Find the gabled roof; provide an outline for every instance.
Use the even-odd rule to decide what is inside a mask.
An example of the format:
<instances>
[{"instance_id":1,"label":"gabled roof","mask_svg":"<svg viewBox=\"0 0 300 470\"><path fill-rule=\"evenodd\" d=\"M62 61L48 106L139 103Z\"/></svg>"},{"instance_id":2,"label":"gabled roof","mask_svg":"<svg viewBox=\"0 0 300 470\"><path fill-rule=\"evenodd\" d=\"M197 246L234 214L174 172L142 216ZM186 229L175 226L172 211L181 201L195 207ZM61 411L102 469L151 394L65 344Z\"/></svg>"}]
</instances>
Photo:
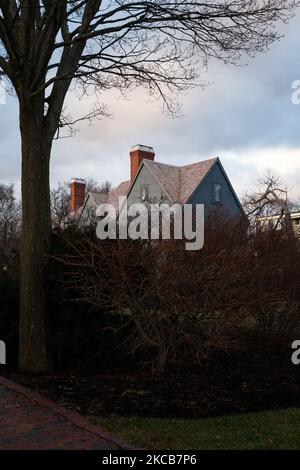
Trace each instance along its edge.
<instances>
[{"instance_id":1,"label":"gabled roof","mask_svg":"<svg viewBox=\"0 0 300 470\"><path fill-rule=\"evenodd\" d=\"M102 203L111 203L117 210L119 206L119 197L128 195L134 185L139 173L143 167L145 165L167 195L172 203L185 204L205 178L213 167L218 162L223 173L242 212L244 212L238 198L235 193L229 180L220 162L219 158L213 158L184 166L178 166L166 164L149 160L143 160L139 168L133 181L128 180L121 183L115 188L112 189L108 195L97 192L91 192L89 195L93 200L96 206Z\"/></svg>"},{"instance_id":2,"label":"gabled roof","mask_svg":"<svg viewBox=\"0 0 300 470\"><path fill-rule=\"evenodd\" d=\"M195 190L202 182L208 173L214 165L218 160L218 158L213 158L193 164L181 167L180 170L180 201L182 204L186 203L189 198Z\"/></svg>"},{"instance_id":3,"label":"gabled roof","mask_svg":"<svg viewBox=\"0 0 300 470\"><path fill-rule=\"evenodd\" d=\"M211 159L180 167L178 166L170 165L148 160L144 160L142 164L148 167L151 172L173 202L176 202L180 204L184 204L203 180L218 159L216 157Z\"/></svg>"},{"instance_id":4,"label":"gabled roof","mask_svg":"<svg viewBox=\"0 0 300 470\"><path fill-rule=\"evenodd\" d=\"M111 190L108 195L107 202L111 204L116 208L118 208L119 202L119 197L122 196L126 196L130 187L131 183L130 180L128 180L121 183L116 187Z\"/></svg>"},{"instance_id":5,"label":"gabled roof","mask_svg":"<svg viewBox=\"0 0 300 470\"><path fill-rule=\"evenodd\" d=\"M176 202L178 201L179 193L180 175L180 171L179 167L148 160L143 160L140 168L141 170L142 165L145 165L153 175L155 180L159 183L162 188L167 194L172 201Z\"/></svg>"},{"instance_id":6,"label":"gabled roof","mask_svg":"<svg viewBox=\"0 0 300 470\"><path fill-rule=\"evenodd\" d=\"M121 183L116 187L111 190L108 194L103 193L99 191L90 191L87 195L83 206L79 209L80 217L84 211L87 206L88 201L91 200L94 207L101 205L99 204L109 203L113 205L118 210L119 198L121 196L126 196L130 187L130 179Z\"/></svg>"},{"instance_id":7,"label":"gabled roof","mask_svg":"<svg viewBox=\"0 0 300 470\"><path fill-rule=\"evenodd\" d=\"M95 191L88 193L96 206L102 203L109 203L118 209L119 197L127 195L134 184L135 180L143 165L147 167L159 184L169 197L172 202L182 204L186 203L189 198L205 177L218 159L213 157L212 159L207 160L184 166L178 166L166 164L149 160L143 160L133 182L129 180L120 183L117 187L112 189L108 195Z\"/></svg>"},{"instance_id":8,"label":"gabled roof","mask_svg":"<svg viewBox=\"0 0 300 470\"><path fill-rule=\"evenodd\" d=\"M106 203L112 204L115 208L118 208L119 201L119 197L122 196L126 196L130 187L130 180L128 180L121 183L116 187L111 190L108 194L104 194L100 192L96 191L91 191L88 195L86 201L90 197L92 200L95 206L97 206L101 204ZM83 210L86 204L86 202L83 208Z\"/></svg>"},{"instance_id":9,"label":"gabled roof","mask_svg":"<svg viewBox=\"0 0 300 470\"><path fill-rule=\"evenodd\" d=\"M89 192L89 198L90 196L96 206L100 205L99 204L107 202L107 200L108 194L105 194L101 192L96 191L93 191Z\"/></svg>"}]
</instances>

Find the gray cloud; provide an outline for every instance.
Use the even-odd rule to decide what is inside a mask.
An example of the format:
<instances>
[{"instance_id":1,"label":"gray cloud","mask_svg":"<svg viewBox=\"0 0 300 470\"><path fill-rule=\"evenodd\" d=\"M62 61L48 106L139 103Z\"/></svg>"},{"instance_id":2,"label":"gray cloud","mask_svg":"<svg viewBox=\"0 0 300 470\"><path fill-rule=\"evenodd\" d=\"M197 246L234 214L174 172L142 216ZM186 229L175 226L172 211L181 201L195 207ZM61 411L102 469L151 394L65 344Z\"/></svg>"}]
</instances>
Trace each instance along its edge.
<instances>
[{"instance_id":1,"label":"gray cloud","mask_svg":"<svg viewBox=\"0 0 300 470\"><path fill-rule=\"evenodd\" d=\"M283 28L286 36L281 42L274 44L269 52L248 60L248 66L242 67L227 66L214 62L210 64L209 73L202 78L215 83L203 90L197 89L182 98L185 117L178 120L171 120L161 114L159 104L150 102L142 91L138 90L131 95L129 100L122 100L114 93L110 92L103 95L103 101L107 102L114 118L95 122L91 128L83 124L79 133L72 139L64 139L54 143L51 176L53 185L59 180L68 180L72 177L92 177L100 181L108 179L115 184L129 176L128 152L131 145L141 143L154 146L158 159L169 163L185 164L214 155L221 156L223 163L240 194L268 167L285 177L295 194L300 191L300 157L300 107L291 103L291 83L300 78L299 54L300 50L300 13L292 22ZM1 181L19 181L20 147L16 99L9 98L7 105L0 105L0 153ZM92 103L92 96L87 103L77 101L71 94L69 100L71 113L76 117Z\"/></svg>"}]
</instances>

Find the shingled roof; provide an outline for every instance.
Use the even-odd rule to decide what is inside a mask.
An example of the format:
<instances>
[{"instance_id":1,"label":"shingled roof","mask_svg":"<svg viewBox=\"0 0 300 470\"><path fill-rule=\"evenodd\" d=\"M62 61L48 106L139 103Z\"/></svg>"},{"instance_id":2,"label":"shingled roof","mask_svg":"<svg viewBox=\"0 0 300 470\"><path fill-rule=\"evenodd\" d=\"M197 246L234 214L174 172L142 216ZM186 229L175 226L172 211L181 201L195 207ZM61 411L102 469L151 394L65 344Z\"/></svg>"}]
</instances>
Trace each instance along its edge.
<instances>
[{"instance_id":1,"label":"shingled roof","mask_svg":"<svg viewBox=\"0 0 300 470\"><path fill-rule=\"evenodd\" d=\"M116 187L112 189L108 195L108 199L107 201L115 207L117 208L119 203L119 197L124 196L126 196L129 190L131 184L130 180L128 180L121 183Z\"/></svg>"},{"instance_id":2,"label":"shingled roof","mask_svg":"<svg viewBox=\"0 0 300 470\"><path fill-rule=\"evenodd\" d=\"M145 160L143 162L155 176L158 181L173 201L182 204L186 203L189 198L201 182L217 160L217 158L213 158L211 159L184 166L176 166L154 162L155 161Z\"/></svg>"},{"instance_id":3,"label":"shingled roof","mask_svg":"<svg viewBox=\"0 0 300 470\"><path fill-rule=\"evenodd\" d=\"M217 160L217 158L214 158L184 166L176 166L157 162L149 160L143 160L142 166L143 164L147 166L149 170L153 175L173 202L182 204L186 203L189 198L201 182ZM121 183L116 187L112 189L108 195L106 195L96 192L92 192L90 193L96 205L98 205L105 202L114 205L117 209L120 196L126 196L130 189L132 181L128 180Z\"/></svg>"},{"instance_id":4,"label":"shingled roof","mask_svg":"<svg viewBox=\"0 0 300 470\"><path fill-rule=\"evenodd\" d=\"M129 189L130 185L130 180L121 183L116 187L114 188L107 194L97 191L93 191L88 194L92 197L92 198L94 202L97 206L102 203L109 203L117 207L118 206L119 196L123 196L126 195Z\"/></svg>"}]
</instances>

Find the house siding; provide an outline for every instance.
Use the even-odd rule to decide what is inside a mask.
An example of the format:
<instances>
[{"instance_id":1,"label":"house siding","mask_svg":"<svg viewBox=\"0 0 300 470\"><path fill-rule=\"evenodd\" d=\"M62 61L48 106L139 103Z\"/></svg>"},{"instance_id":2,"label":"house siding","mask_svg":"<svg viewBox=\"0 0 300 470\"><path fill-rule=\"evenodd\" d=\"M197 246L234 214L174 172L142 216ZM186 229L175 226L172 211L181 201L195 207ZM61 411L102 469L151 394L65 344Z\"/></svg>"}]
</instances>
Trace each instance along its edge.
<instances>
[{"instance_id":1,"label":"house siding","mask_svg":"<svg viewBox=\"0 0 300 470\"><path fill-rule=\"evenodd\" d=\"M216 161L199 185L185 203L190 204L204 204L206 215L217 209L223 208L229 216L234 217L245 216L243 211L226 175L225 171L219 161ZM151 203L165 203L172 204L178 201L173 201L165 189L163 184L159 182L156 175L152 172L151 167L144 163L141 166L127 195L127 203L129 207L133 204L144 202L141 197L141 187L147 187L147 195L146 202ZM221 202L218 204L214 203L212 195L214 183L221 185ZM89 197L82 215L84 215L90 212L92 208L95 208L95 201ZM117 198L113 203L119 204ZM126 192L124 189L124 196Z\"/></svg>"},{"instance_id":2,"label":"house siding","mask_svg":"<svg viewBox=\"0 0 300 470\"><path fill-rule=\"evenodd\" d=\"M141 187L146 186L148 189L148 201L152 203L157 203L166 202L173 203L168 197L166 193L161 186L156 180L147 166L143 165L140 170L137 176L128 196L128 206L133 204L142 202L141 197Z\"/></svg>"},{"instance_id":3,"label":"house siding","mask_svg":"<svg viewBox=\"0 0 300 470\"><path fill-rule=\"evenodd\" d=\"M187 201L188 204L205 204L205 212L206 216L213 211L222 207L230 217L234 217L245 216L240 206L237 201L218 161L206 176L202 182ZM221 184L221 203L217 204L213 202L213 183Z\"/></svg>"}]
</instances>

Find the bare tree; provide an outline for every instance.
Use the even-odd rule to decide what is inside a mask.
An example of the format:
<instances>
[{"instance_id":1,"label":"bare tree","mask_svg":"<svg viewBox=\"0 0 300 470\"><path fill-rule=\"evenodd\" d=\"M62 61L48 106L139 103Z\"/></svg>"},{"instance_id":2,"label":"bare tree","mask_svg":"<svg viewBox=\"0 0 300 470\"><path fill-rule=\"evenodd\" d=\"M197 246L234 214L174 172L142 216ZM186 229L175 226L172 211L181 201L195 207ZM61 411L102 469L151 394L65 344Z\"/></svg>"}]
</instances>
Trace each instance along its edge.
<instances>
[{"instance_id":1,"label":"bare tree","mask_svg":"<svg viewBox=\"0 0 300 470\"><path fill-rule=\"evenodd\" d=\"M110 192L112 187L112 183L109 181L108 180L103 182L104 183L99 183L93 179L89 179L86 183L86 194L88 194L90 192L97 192L102 194L106 194L106 195Z\"/></svg>"},{"instance_id":2,"label":"bare tree","mask_svg":"<svg viewBox=\"0 0 300 470\"><path fill-rule=\"evenodd\" d=\"M79 214L72 213L70 209L70 188L68 183L64 182L59 182L57 187L51 189L50 195L52 227L56 231L63 231L70 227L77 227L79 220ZM108 180L100 184L93 179L86 180L86 195L90 192L97 192L106 195L110 192L112 185ZM97 220L94 208L93 210L87 211L84 218L84 224L95 224Z\"/></svg>"},{"instance_id":3,"label":"bare tree","mask_svg":"<svg viewBox=\"0 0 300 470\"><path fill-rule=\"evenodd\" d=\"M17 253L18 253L19 249L20 233L21 211L20 203L16 200L13 185L10 185L0 185L0 270L5 270L9 271Z\"/></svg>"},{"instance_id":4,"label":"bare tree","mask_svg":"<svg viewBox=\"0 0 300 470\"><path fill-rule=\"evenodd\" d=\"M99 314L119 314L123 325L122 345L139 358L146 352L147 361L152 357L154 370L164 371L168 364L186 365L200 363L213 351L246 349L256 333L268 340L272 338L286 345L299 332L300 298L300 243L291 232L277 231L248 231L244 220L234 221L225 215L218 217L212 215L206 222L206 243L201 251L186 252L183 240L163 240L152 242L137 240L98 240L94 235L66 241L66 248L57 252L56 258L63 266L61 280L68 298L95 307Z\"/></svg>"},{"instance_id":5,"label":"bare tree","mask_svg":"<svg viewBox=\"0 0 300 470\"><path fill-rule=\"evenodd\" d=\"M68 183L59 183L57 187L52 189L50 194L51 208L51 212L52 226L54 230L59 231L65 228L71 222L70 217L70 191Z\"/></svg>"},{"instance_id":6,"label":"bare tree","mask_svg":"<svg viewBox=\"0 0 300 470\"><path fill-rule=\"evenodd\" d=\"M0 67L13 87L19 100L22 155L22 205L23 209L21 259L20 368L29 371L42 371L49 367L49 359L47 348L47 312L43 281L43 275L49 248L51 225L49 177L49 163L53 139L57 136L62 126L74 123L83 117L69 117L64 109L65 98L73 80L85 93L90 86L95 95L111 88L117 88L123 91L139 86L146 87L150 94L161 97L165 106L171 113L176 111L172 97L174 92L184 90L196 83L200 72L211 57L227 63L236 63L244 53L252 56L258 51L265 51L271 43L280 38L274 27L278 21L289 21L300 0L227 0L211 1L153 0L144 1L112 0L0 0ZM90 119L106 112L101 103L95 105L86 118Z\"/></svg>"},{"instance_id":7,"label":"bare tree","mask_svg":"<svg viewBox=\"0 0 300 470\"><path fill-rule=\"evenodd\" d=\"M246 193L243 199L243 204L246 212L249 218L252 222L256 222L259 218L261 220L266 217L272 216L276 216L274 226L275 230L280 225L284 224L288 227L291 224L290 213L294 206L294 203L289 199L287 186L286 188L279 177L270 173L258 181L257 190L251 193Z\"/></svg>"}]
</instances>

